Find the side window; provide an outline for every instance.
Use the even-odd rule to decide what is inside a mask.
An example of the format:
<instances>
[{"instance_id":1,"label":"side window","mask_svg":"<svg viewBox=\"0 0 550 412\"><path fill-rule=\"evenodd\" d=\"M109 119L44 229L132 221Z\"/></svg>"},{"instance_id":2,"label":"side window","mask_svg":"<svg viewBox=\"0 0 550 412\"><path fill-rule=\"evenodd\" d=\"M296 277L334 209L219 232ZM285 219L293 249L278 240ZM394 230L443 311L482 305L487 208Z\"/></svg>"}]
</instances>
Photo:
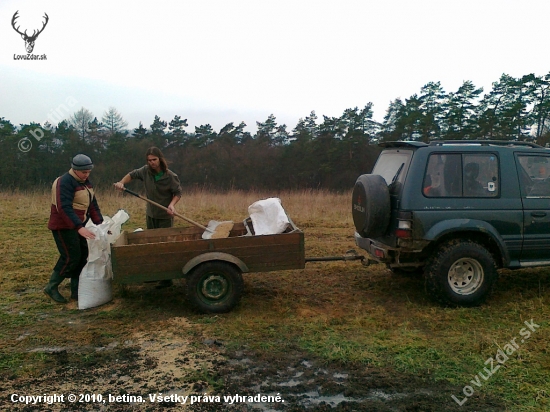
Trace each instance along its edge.
<instances>
[{"instance_id":1,"label":"side window","mask_svg":"<svg viewBox=\"0 0 550 412\"><path fill-rule=\"evenodd\" d=\"M432 154L429 159L428 164L424 178L423 189L424 195L428 197L497 197L499 194L499 175L498 158L493 154L460 154Z\"/></svg>"},{"instance_id":2,"label":"side window","mask_svg":"<svg viewBox=\"0 0 550 412\"><path fill-rule=\"evenodd\" d=\"M463 197L497 197L499 193L499 171L497 157L493 154L463 154Z\"/></svg>"},{"instance_id":3,"label":"side window","mask_svg":"<svg viewBox=\"0 0 550 412\"><path fill-rule=\"evenodd\" d=\"M525 197L550 197L550 157L546 156L525 156L519 155L518 158L519 165L518 170L522 196Z\"/></svg>"},{"instance_id":4,"label":"side window","mask_svg":"<svg viewBox=\"0 0 550 412\"><path fill-rule=\"evenodd\" d=\"M423 192L426 197L457 197L461 196L462 177L461 169L461 158L460 154L432 154L429 159L423 183Z\"/></svg>"}]
</instances>

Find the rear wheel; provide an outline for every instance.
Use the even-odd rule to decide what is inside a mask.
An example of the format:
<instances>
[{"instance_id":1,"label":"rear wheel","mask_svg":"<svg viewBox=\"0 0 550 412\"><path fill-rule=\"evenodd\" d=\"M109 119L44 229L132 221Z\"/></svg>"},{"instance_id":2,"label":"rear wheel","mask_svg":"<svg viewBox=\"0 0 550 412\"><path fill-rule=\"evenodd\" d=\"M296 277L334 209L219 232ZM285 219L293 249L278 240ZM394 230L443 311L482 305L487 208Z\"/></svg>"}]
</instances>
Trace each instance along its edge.
<instances>
[{"instance_id":1,"label":"rear wheel","mask_svg":"<svg viewBox=\"0 0 550 412\"><path fill-rule=\"evenodd\" d=\"M475 306L481 304L491 291L493 285L497 278L497 271L495 261L490 252L480 244L469 240L457 239L442 246L427 264L425 270L426 287L431 296L443 303L458 306Z\"/></svg>"},{"instance_id":2,"label":"rear wheel","mask_svg":"<svg viewBox=\"0 0 550 412\"><path fill-rule=\"evenodd\" d=\"M202 264L193 269L187 278L187 298L193 308L203 313L221 313L228 312L236 306L240 299L244 288L244 284L240 270L228 262L210 261Z\"/></svg>"}]
</instances>

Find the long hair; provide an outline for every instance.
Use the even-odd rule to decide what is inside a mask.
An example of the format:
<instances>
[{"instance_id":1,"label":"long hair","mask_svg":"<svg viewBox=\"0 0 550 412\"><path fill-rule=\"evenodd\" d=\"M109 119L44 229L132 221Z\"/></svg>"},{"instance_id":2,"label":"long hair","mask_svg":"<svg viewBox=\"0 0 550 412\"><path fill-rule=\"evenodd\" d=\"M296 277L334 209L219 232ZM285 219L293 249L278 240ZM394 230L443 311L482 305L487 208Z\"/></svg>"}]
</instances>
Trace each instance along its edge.
<instances>
[{"instance_id":1,"label":"long hair","mask_svg":"<svg viewBox=\"0 0 550 412\"><path fill-rule=\"evenodd\" d=\"M163 154L161 151L158 147L150 147L147 151L145 156L147 160L147 156L151 155L159 158L160 163L160 167L163 172L167 172L168 168L167 162Z\"/></svg>"}]
</instances>

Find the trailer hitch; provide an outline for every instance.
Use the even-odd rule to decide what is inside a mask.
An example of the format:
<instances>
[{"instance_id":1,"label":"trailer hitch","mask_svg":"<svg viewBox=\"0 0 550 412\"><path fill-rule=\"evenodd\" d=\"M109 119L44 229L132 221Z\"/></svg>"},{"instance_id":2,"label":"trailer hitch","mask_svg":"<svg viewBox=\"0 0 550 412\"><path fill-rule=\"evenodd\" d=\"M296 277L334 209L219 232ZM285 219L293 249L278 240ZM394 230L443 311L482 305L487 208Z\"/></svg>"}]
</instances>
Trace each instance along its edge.
<instances>
[{"instance_id":1,"label":"trailer hitch","mask_svg":"<svg viewBox=\"0 0 550 412\"><path fill-rule=\"evenodd\" d=\"M305 262L333 261L342 261L361 260L361 262L364 266L368 266L370 262L362 255L357 254L355 250L352 249L347 251L344 255L340 256L313 257L306 257Z\"/></svg>"}]
</instances>

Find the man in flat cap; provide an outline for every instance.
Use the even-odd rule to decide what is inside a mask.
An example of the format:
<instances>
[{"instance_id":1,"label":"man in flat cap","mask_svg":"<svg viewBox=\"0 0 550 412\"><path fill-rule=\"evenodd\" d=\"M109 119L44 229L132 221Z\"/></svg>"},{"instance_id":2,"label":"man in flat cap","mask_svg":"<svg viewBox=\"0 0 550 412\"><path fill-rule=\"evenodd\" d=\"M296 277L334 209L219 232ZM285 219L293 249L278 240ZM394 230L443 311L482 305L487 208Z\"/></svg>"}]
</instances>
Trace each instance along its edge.
<instances>
[{"instance_id":1,"label":"man in flat cap","mask_svg":"<svg viewBox=\"0 0 550 412\"><path fill-rule=\"evenodd\" d=\"M92 184L88 179L93 167L92 159L84 154L77 154L72 160L70 170L55 180L52 186L52 200L50 217L47 228L51 230L60 255L51 275L49 282L44 289L44 293L57 303L67 303L66 299L59 292L58 287L65 278L71 278L71 299L78 300L78 287L80 274L86 263L88 255L87 239L95 239L95 235L84 227L90 218L95 225L103 223L103 218L96 200Z\"/></svg>"}]
</instances>

